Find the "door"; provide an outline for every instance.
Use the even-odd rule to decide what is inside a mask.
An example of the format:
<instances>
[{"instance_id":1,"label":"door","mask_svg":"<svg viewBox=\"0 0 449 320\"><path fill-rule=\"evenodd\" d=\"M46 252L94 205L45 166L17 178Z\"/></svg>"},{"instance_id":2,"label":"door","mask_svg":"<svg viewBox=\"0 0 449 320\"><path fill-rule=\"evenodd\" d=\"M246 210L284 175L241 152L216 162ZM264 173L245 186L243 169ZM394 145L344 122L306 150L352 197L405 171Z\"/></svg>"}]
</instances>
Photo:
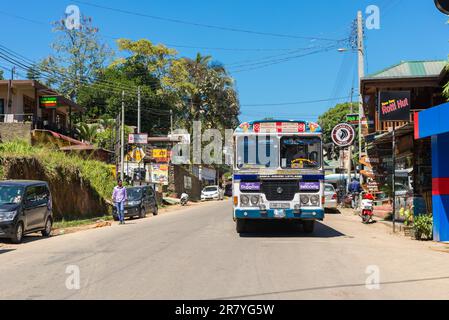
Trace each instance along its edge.
<instances>
[{"instance_id":1,"label":"door","mask_svg":"<svg viewBox=\"0 0 449 320\"><path fill-rule=\"evenodd\" d=\"M37 228L41 228L45 227L45 224L49 206L49 191L47 187L48 186L42 185L37 187L37 198L36 205L37 209L36 214L36 226Z\"/></svg>"},{"instance_id":2,"label":"door","mask_svg":"<svg viewBox=\"0 0 449 320\"><path fill-rule=\"evenodd\" d=\"M156 201L155 194L152 187L149 187L147 193L148 203L149 201L149 206L152 210L152 212L155 212L156 210L157 205Z\"/></svg>"},{"instance_id":3,"label":"door","mask_svg":"<svg viewBox=\"0 0 449 320\"><path fill-rule=\"evenodd\" d=\"M38 186L31 186L26 188L25 194L24 213L26 226L25 227L25 231L32 230L38 228L39 222L39 208L37 199L38 199Z\"/></svg>"}]
</instances>

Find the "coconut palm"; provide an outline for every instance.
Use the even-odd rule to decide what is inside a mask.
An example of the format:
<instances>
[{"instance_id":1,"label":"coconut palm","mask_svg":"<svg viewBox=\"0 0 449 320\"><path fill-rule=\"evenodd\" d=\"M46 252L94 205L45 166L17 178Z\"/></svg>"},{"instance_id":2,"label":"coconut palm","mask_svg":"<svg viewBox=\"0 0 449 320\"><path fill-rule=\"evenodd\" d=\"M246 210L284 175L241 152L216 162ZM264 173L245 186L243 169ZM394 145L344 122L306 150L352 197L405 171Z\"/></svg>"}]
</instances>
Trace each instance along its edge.
<instances>
[{"instance_id":1,"label":"coconut palm","mask_svg":"<svg viewBox=\"0 0 449 320\"><path fill-rule=\"evenodd\" d=\"M91 125L84 123L78 123L75 127L78 135L80 139L84 141L92 144L94 143L99 130L100 129L99 125L95 124L91 124Z\"/></svg>"}]
</instances>

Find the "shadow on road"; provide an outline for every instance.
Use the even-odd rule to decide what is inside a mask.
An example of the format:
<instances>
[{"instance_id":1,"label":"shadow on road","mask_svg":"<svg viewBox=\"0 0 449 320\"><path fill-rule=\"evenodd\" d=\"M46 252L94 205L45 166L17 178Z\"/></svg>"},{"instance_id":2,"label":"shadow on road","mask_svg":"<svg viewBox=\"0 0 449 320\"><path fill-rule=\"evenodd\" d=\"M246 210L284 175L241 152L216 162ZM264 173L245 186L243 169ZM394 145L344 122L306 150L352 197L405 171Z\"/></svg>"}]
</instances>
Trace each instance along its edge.
<instances>
[{"instance_id":1,"label":"shadow on road","mask_svg":"<svg viewBox=\"0 0 449 320\"><path fill-rule=\"evenodd\" d=\"M0 249L0 255L3 254L8 253L14 251L16 250L14 249L2 249L4 250Z\"/></svg>"},{"instance_id":2,"label":"shadow on road","mask_svg":"<svg viewBox=\"0 0 449 320\"><path fill-rule=\"evenodd\" d=\"M329 238L344 237L344 234L326 225L316 221L314 233L310 234L303 232L302 226L296 223L292 223L285 221L255 221L250 223L246 227L248 232L240 234L240 237L245 238L316 238Z\"/></svg>"},{"instance_id":3,"label":"shadow on road","mask_svg":"<svg viewBox=\"0 0 449 320\"><path fill-rule=\"evenodd\" d=\"M366 283L355 283L351 284L347 284L335 285L301 288L281 291L267 292L256 293L237 296L227 297L222 297L211 299L212 300L228 300L247 299L251 299L270 296L273 295L288 294L292 294L304 292L311 292L325 290L333 290L338 289L338 290L354 288L366 288ZM395 285L415 283L422 283L438 281L445 281L449 280L449 277L443 277L424 278L412 279L399 280L395 281L381 282L378 284L381 286Z\"/></svg>"},{"instance_id":4,"label":"shadow on road","mask_svg":"<svg viewBox=\"0 0 449 320\"><path fill-rule=\"evenodd\" d=\"M21 245L22 244L30 243L32 242L41 240L48 239L48 238L35 234L31 234L23 237ZM8 239L0 239L0 243L11 244L13 243ZM56 237L56 235L54 235L51 237Z\"/></svg>"},{"instance_id":5,"label":"shadow on road","mask_svg":"<svg viewBox=\"0 0 449 320\"><path fill-rule=\"evenodd\" d=\"M327 208L325 210L326 215L327 214L341 214L341 211L339 209Z\"/></svg>"}]
</instances>

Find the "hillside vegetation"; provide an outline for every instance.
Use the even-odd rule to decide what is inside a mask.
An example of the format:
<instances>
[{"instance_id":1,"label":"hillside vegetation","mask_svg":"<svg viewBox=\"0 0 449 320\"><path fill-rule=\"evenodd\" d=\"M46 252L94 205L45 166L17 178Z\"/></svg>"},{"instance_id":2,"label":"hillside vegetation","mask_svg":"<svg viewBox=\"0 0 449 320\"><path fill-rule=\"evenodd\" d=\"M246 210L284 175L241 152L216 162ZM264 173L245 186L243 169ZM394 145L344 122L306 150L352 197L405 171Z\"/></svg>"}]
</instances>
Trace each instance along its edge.
<instances>
[{"instance_id":1,"label":"hillside vegetation","mask_svg":"<svg viewBox=\"0 0 449 320\"><path fill-rule=\"evenodd\" d=\"M21 141L17 141L0 144L0 160L1 164L0 179L19 179L42 180L49 183L53 198L54 213L57 220L66 219L76 219L103 216L111 210L108 204L115 182L114 178L109 166L101 162L93 160L85 160L77 156L69 155L59 151L41 147L33 146Z\"/></svg>"}]
</instances>

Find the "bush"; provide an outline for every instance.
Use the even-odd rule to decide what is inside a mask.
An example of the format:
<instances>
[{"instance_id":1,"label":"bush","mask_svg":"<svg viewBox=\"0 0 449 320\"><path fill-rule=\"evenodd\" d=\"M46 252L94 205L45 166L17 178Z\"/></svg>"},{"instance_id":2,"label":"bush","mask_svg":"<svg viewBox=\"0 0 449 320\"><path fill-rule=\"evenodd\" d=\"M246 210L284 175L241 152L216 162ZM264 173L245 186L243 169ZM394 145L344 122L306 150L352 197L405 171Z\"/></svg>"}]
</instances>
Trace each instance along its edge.
<instances>
[{"instance_id":1,"label":"bush","mask_svg":"<svg viewBox=\"0 0 449 320\"><path fill-rule=\"evenodd\" d=\"M420 215L414 218L414 228L415 236L417 240L421 240L424 236L427 240L431 240L433 237L433 219L432 214L427 214L423 215Z\"/></svg>"}]
</instances>

